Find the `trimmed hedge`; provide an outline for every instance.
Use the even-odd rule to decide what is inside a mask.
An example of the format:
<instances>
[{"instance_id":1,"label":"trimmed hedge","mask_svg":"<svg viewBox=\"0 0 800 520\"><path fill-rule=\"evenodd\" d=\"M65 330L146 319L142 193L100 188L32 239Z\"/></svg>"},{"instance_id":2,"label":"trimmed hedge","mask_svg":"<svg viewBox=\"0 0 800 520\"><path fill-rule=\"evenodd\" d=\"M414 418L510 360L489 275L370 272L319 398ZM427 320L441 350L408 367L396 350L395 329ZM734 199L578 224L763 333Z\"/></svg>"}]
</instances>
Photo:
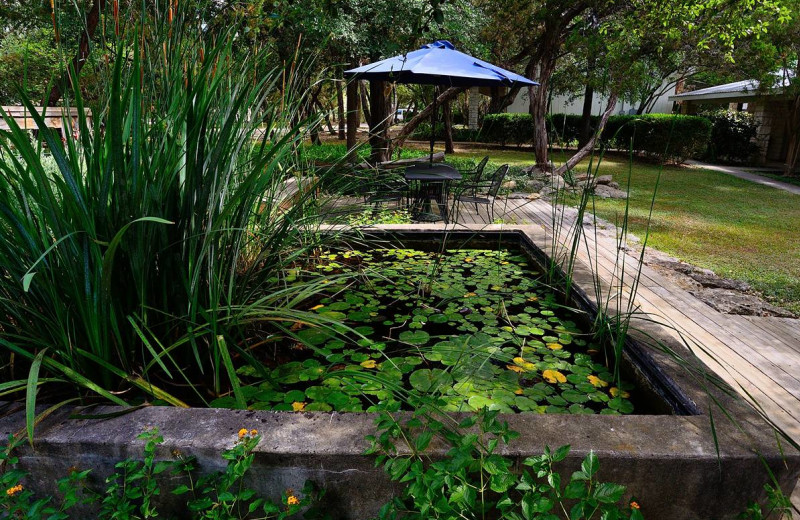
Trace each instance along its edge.
<instances>
[{"instance_id":1,"label":"trimmed hedge","mask_svg":"<svg viewBox=\"0 0 800 520\"><path fill-rule=\"evenodd\" d=\"M602 142L610 147L626 150L633 146L634 152L648 156L660 161L681 162L689 158L699 158L704 156L711 136L712 124L707 117L669 114L649 114L645 115L616 115L609 118L601 138ZM486 115L482 126L479 132L454 128L453 135L455 141L485 142L519 146L533 142L534 127L530 114L502 113ZM552 143L568 145L577 143L580 137L581 115L551 114L546 117L546 127ZM430 125L423 122L413 134L415 139L430 139ZM443 124L437 124L437 138L443 138ZM592 116L591 122L593 129L599 124L600 116Z\"/></svg>"},{"instance_id":2,"label":"trimmed hedge","mask_svg":"<svg viewBox=\"0 0 800 520\"><path fill-rule=\"evenodd\" d=\"M725 109L702 114L711 121L712 127L709 144L704 159L714 162L747 163L752 162L754 157L758 154L759 148L753 141L757 134L757 123L752 114L745 112L731 112Z\"/></svg>"},{"instance_id":3,"label":"trimmed hedge","mask_svg":"<svg viewBox=\"0 0 800 520\"><path fill-rule=\"evenodd\" d=\"M663 114L651 114L647 115L619 115L610 117L601 137L603 141L612 147L625 150L632 148L635 152L646 155L661 161L681 162L691 157L700 157L705 153L711 134L711 123L708 119L698 116Z\"/></svg>"}]
</instances>

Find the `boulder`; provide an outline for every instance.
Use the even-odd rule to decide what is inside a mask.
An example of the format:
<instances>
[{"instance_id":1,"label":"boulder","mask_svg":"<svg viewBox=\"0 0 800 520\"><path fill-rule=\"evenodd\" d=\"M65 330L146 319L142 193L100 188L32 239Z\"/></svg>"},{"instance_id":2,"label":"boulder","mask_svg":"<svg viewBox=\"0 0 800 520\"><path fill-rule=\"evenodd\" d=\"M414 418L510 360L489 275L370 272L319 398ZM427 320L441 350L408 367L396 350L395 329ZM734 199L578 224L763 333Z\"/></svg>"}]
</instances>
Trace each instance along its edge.
<instances>
[{"instance_id":1,"label":"boulder","mask_svg":"<svg viewBox=\"0 0 800 520\"><path fill-rule=\"evenodd\" d=\"M623 199L627 198L627 192L617 189L611 187L606 185L599 185L594 188L594 193L601 198Z\"/></svg>"},{"instance_id":2,"label":"boulder","mask_svg":"<svg viewBox=\"0 0 800 520\"><path fill-rule=\"evenodd\" d=\"M794 315L788 311L771 305L764 302L754 295L747 294L725 289L719 289L705 288L688 292L719 312L726 314L760 316L794 317Z\"/></svg>"},{"instance_id":3,"label":"boulder","mask_svg":"<svg viewBox=\"0 0 800 520\"><path fill-rule=\"evenodd\" d=\"M703 287L708 288L725 289L740 292L748 292L751 288L749 284L743 281L724 278L719 277L715 275L710 275L698 272L689 272L688 275Z\"/></svg>"},{"instance_id":4,"label":"boulder","mask_svg":"<svg viewBox=\"0 0 800 520\"><path fill-rule=\"evenodd\" d=\"M610 185L613 181L613 177L610 175L602 175L595 178L595 184L600 185Z\"/></svg>"}]
</instances>

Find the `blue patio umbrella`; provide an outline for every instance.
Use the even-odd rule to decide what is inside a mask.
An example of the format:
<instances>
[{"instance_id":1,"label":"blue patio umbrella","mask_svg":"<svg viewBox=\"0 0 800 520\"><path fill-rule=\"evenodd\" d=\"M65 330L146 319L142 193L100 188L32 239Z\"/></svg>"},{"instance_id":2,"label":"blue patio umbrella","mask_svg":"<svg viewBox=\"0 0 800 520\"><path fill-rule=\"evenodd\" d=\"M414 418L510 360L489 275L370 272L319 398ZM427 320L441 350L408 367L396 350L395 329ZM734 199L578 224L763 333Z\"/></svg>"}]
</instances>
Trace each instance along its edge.
<instances>
[{"instance_id":1,"label":"blue patio umbrella","mask_svg":"<svg viewBox=\"0 0 800 520\"><path fill-rule=\"evenodd\" d=\"M499 86L512 87L539 84L522 76L456 50L451 42L444 40L439 40L422 46L418 50L345 71L344 78L386 81L407 84L437 85L451 87L484 87ZM436 107L436 97L434 94L431 140L431 160L432 160L435 135Z\"/></svg>"}]
</instances>

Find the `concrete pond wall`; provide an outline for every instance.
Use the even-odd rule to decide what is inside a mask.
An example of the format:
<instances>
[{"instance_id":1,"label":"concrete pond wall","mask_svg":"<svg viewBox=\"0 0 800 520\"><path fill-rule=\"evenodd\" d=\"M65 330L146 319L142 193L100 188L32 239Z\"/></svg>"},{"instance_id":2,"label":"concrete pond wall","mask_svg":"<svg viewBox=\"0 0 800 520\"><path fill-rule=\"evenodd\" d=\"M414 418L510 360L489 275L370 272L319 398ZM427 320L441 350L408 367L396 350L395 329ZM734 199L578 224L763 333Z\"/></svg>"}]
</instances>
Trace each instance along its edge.
<instances>
[{"instance_id":1,"label":"concrete pond wall","mask_svg":"<svg viewBox=\"0 0 800 520\"><path fill-rule=\"evenodd\" d=\"M500 416L522 435L504 450L520 464L525 457L541 453L546 444L553 448L570 443L572 451L559 470L568 476L591 449L600 459L599 479L626 485L649 520L735 518L751 500L764 499L763 485L770 480L764 465L769 466L784 489L790 493L800 475L800 455L784 445L779 448L774 433L758 415L732 391L710 390L737 423L726 420L720 409L712 409L718 442L716 447L709 412L709 391L668 355L643 345L643 332L633 335L626 358L641 383L651 385L663 402L658 414L625 416L508 414ZM263 437L256 451L255 463L249 474L250 485L275 498L286 488L300 490L307 479L326 489L325 508L335 519L369 519L399 490L365 452L368 446L365 436L375 432L373 413L277 412L149 407L106 419L73 419L71 413L107 414L120 408L105 406L82 410L59 410L37 425L34 447L23 446L18 453L21 467L33 473L27 484L41 493L54 493L56 480L73 468L91 468L98 481L112 473L115 462L141 456L143 443L134 437L155 426L165 438L158 455L171 460L174 449L196 457L205 472L224 468L220 453L234 444L239 428L257 429ZM0 435L6 436L24 429L24 406L19 403L0 404ZM523 248L546 247L547 240L540 228L520 226L512 231L505 227L506 238L519 241ZM691 363L702 366L694 356L653 324L640 324ZM385 226L384 232L418 233L428 241L432 227ZM583 265L576 266L575 281L586 288L592 276ZM432 457L443 456L447 447L433 443L430 449ZM594 305L587 293L578 291L577 304ZM483 226L481 233L486 234L493 226Z\"/></svg>"}]
</instances>

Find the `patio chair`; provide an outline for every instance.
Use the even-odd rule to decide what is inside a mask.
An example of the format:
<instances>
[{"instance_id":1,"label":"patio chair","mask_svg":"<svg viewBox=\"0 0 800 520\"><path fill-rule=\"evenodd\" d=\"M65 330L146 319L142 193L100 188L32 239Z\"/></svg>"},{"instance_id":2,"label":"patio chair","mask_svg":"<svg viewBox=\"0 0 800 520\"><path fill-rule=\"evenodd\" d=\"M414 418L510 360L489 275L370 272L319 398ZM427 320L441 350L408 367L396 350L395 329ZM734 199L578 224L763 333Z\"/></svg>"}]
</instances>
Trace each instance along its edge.
<instances>
[{"instance_id":1,"label":"patio chair","mask_svg":"<svg viewBox=\"0 0 800 520\"><path fill-rule=\"evenodd\" d=\"M371 205L373 209L372 212L373 217L376 216L381 206L385 204L394 203L399 210L404 204L404 200L408 197L408 185L401 175L399 175L397 170L369 170L362 172L360 190L365 205Z\"/></svg>"},{"instance_id":2,"label":"patio chair","mask_svg":"<svg viewBox=\"0 0 800 520\"><path fill-rule=\"evenodd\" d=\"M473 183L463 183L459 188L454 200L456 207L456 214L460 214L460 203L470 203L475 204L476 211L480 217L479 205L486 205L490 224L494 219L494 205L498 192L509 169L509 165L505 163L492 174L491 178L481 182Z\"/></svg>"},{"instance_id":3,"label":"patio chair","mask_svg":"<svg viewBox=\"0 0 800 520\"><path fill-rule=\"evenodd\" d=\"M485 156L474 168L466 170L460 172L466 181L472 183L478 183L481 181L484 170L489 160L489 156Z\"/></svg>"}]
</instances>

